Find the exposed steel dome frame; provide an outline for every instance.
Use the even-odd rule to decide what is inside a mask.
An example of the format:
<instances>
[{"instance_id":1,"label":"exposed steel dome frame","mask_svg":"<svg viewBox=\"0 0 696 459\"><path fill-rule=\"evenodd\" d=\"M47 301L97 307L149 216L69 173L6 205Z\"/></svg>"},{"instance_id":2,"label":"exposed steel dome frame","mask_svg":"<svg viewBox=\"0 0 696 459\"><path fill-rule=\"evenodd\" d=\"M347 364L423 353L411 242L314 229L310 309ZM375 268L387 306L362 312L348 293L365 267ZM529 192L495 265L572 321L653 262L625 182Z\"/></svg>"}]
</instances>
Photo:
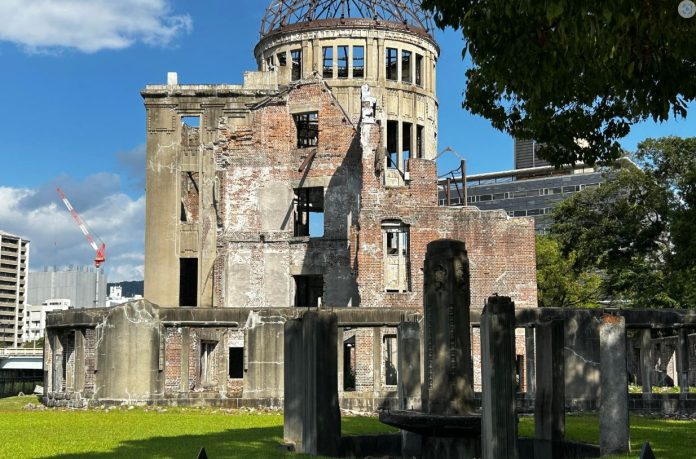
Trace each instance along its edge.
<instances>
[{"instance_id":1,"label":"exposed steel dome frame","mask_svg":"<svg viewBox=\"0 0 696 459\"><path fill-rule=\"evenodd\" d=\"M421 8L419 0L273 0L266 10L262 23L260 32L262 37L289 25L325 19L370 19L403 24L424 30L428 35L433 36L434 28L432 16Z\"/></svg>"}]
</instances>

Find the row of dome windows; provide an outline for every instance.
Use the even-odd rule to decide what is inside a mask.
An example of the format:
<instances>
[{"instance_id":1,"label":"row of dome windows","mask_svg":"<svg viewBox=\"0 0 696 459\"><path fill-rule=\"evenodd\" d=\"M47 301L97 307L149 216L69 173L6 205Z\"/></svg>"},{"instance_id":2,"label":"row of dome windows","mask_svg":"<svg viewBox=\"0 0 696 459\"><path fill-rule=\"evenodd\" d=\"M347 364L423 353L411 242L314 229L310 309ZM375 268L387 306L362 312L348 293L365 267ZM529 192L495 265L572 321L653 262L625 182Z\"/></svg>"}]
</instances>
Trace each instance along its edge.
<instances>
[{"instance_id":1,"label":"row of dome windows","mask_svg":"<svg viewBox=\"0 0 696 459\"><path fill-rule=\"evenodd\" d=\"M364 78L366 69L365 46L358 46L338 45L322 47L322 76L327 79L336 78L342 79L353 78ZM402 50L395 48L386 48L385 65L385 75L387 80L423 86L424 56L408 50ZM301 80L303 67L303 56L302 49L294 49L289 51L291 67L291 81ZM267 69L274 70L288 65L288 55L285 51L266 58Z\"/></svg>"}]
</instances>

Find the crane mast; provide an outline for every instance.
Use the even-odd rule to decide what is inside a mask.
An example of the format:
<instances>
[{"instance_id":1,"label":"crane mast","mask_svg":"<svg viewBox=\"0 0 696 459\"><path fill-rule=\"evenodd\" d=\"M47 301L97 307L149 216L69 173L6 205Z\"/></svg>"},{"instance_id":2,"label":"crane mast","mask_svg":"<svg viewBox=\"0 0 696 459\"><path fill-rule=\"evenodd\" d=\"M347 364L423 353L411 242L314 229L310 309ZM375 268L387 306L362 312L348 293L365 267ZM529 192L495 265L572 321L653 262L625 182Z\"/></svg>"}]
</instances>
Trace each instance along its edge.
<instances>
[{"instance_id":1,"label":"crane mast","mask_svg":"<svg viewBox=\"0 0 696 459\"><path fill-rule=\"evenodd\" d=\"M99 247L85 224L75 209L74 209L62 190L57 187L57 191L63 202L80 228L89 243L95 252L96 253L94 261L96 267L98 268L106 261L105 254L106 245L100 240L101 244Z\"/></svg>"}]
</instances>

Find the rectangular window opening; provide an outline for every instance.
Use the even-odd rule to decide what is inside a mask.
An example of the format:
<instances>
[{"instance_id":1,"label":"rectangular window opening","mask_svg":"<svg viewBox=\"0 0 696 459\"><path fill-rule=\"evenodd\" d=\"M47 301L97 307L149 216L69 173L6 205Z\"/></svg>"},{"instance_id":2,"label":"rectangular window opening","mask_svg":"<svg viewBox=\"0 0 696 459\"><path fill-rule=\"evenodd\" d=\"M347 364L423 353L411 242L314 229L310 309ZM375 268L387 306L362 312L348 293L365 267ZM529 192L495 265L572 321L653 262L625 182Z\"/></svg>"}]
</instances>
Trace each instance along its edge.
<instances>
[{"instance_id":1,"label":"rectangular window opening","mask_svg":"<svg viewBox=\"0 0 696 459\"><path fill-rule=\"evenodd\" d=\"M334 47L323 47L323 77L327 79L333 78Z\"/></svg>"},{"instance_id":2,"label":"rectangular window opening","mask_svg":"<svg viewBox=\"0 0 696 459\"><path fill-rule=\"evenodd\" d=\"M230 379L243 379L244 375L244 347L229 347L229 373L228 375Z\"/></svg>"},{"instance_id":3,"label":"rectangular window opening","mask_svg":"<svg viewBox=\"0 0 696 459\"><path fill-rule=\"evenodd\" d=\"M398 50L394 48L387 48L386 53L386 80L398 81Z\"/></svg>"},{"instance_id":4,"label":"rectangular window opening","mask_svg":"<svg viewBox=\"0 0 696 459\"><path fill-rule=\"evenodd\" d=\"M387 121L387 167L390 169L398 169L398 127L399 123L396 121Z\"/></svg>"},{"instance_id":5,"label":"rectangular window opening","mask_svg":"<svg viewBox=\"0 0 696 459\"><path fill-rule=\"evenodd\" d=\"M343 366L343 390L346 392L356 390L356 343L355 336L354 336L344 341Z\"/></svg>"},{"instance_id":6,"label":"rectangular window opening","mask_svg":"<svg viewBox=\"0 0 696 459\"><path fill-rule=\"evenodd\" d=\"M402 82L411 84L413 82L411 65L412 65L412 51L402 50Z\"/></svg>"},{"instance_id":7,"label":"rectangular window opening","mask_svg":"<svg viewBox=\"0 0 696 459\"><path fill-rule=\"evenodd\" d=\"M348 67L349 57L348 53L349 47L347 46L338 46L337 51L338 78L348 78Z\"/></svg>"},{"instance_id":8,"label":"rectangular window opening","mask_svg":"<svg viewBox=\"0 0 696 459\"><path fill-rule=\"evenodd\" d=\"M415 81L416 85L421 86L423 86L423 56L418 54L416 54L415 65Z\"/></svg>"},{"instance_id":9,"label":"rectangular window opening","mask_svg":"<svg viewBox=\"0 0 696 459\"><path fill-rule=\"evenodd\" d=\"M287 66L287 56L285 52L283 52L276 55L278 63L279 66L283 67Z\"/></svg>"},{"instance_id":10,"label":"rectangular window opening","mask_svg":"<svg viewBox=\"0 0 696 459\"><path fill-rule=\"evenodd\" d=\"M353 78L364 78L365 70L365 63L364 46L353 46Z\"/></svg>"},{"instance_id":11,"label":"rectangular window opening","mask_svg":"<svg viewBox=\"0 0 696 459\"><path fill-rule=\"evenodd\" d=\"M200 145L200 126L201 128L200 116L181 116L181 123L182 127L181 136L181 144L184 146L188 146L195 147Z\"/></svg>"},{"instance_id":12,"label":"rectangular window opening","mask_svg":"<svg viewBox=\"0 0 696 459\"><path fill-rule=\"evenodd\" d=\"M312 188L300 188L295 190L294 209L295 207L294 237L324 237L324 187L314 187Z\"/></svg>"},{"instance_id":13,"label":"rectangular window opening","mask_svg":"<svg viewBox=\"0 0 696 459\"><path fill-rule=\"evenodd\" d=\"M303 58L301 49L291 51L292 68L292 72L291 79L294 81L301 80L302 76Z\"/></svg>"},{"instance_id":14,"label":"rectangular window opening","mask_svg":"<svg viewBox=\"0 0 696 459\"><path fill-rule=\"evenodd\" d=\"M416 135L416 157L420 159L424 158L424 154L425 149L424 142L424 126L418 125Z\"/></svg>"},{"instance_id":15,"label":"rectangular window opening","mask_svg":"<svg viewBox=\"0 0 696 459\"><path fill-rule=\"evenodd\" d=\"M385 292L401 293L410 291L410 238L408 226L396 222L392 223L390 222L383 225L384 241L384 264Z\"/></svg>"},{"instance_id":16,"label":"rectangular window opening","mask_svg":"<svg viewBox=\"0 0 696 459\"><path fill-rule=\"evenodd\" d=\"M403 161L402 170L407 171L408 160L411 158L412 150L411 146L412 142L412 123L403 123L402 128L402 155Z\"/></svg>"},{"instance_id":17,"label":"rectangular window opening","mask_svg":"<svg viewBox=\"0 0 696 459\"><path fill-rule=\"evenodd\" d=\"M398 381L397 366L398 359L397 344L397 339L396 335L385 335L383 339L384 361L385 381L385 385L389 385L396 386Z\"/></svg>"},{"instance_id":18,"label":"rectangular window opening","mask_svg":"<svg viewBox=\"0 0 696 459\"><path fill-rule=\"evenodd\" d=\"M201 385L210 385L214 383L215 366L214 363L214 354L217 343L210 341L202 341L200 349L200 365L199 380Z\"/></svg>"},{"instance_id":19,"label":"rectangular window opening","mask_svg":"<svg viewBox=\"0 0 696 459\"><path fill-rule=\"evenodd\" d=\"M186 306L193 307L197 306L198 273L198 258L180 258L180 273L179 306Z\"/></svg>"},{"instance_id":20,"label":"rectangular window opening","mask_svg":"<svg viewBox=\"0 0 696 459\"><path fill-rule=\"evenodd\" d=\"M294 119L297 130L297 148L305 148L316 147L318 143L318 134L319 130L318 121L318 112L311 112L309 113L298 114L294 115Z\"/></svg>"},{"instance_id":21,"label":"rectangular window opening","mask_svg":"<svg viewBox=\"0 0 696 459\"><path fill-rule=\"evenodd\" d=\"M294 277L296 290L295 293L295 307L310 307L315 308L320 306L323 295L324 281L322 275L299 275Z\"/></svg>"}]
</instances>

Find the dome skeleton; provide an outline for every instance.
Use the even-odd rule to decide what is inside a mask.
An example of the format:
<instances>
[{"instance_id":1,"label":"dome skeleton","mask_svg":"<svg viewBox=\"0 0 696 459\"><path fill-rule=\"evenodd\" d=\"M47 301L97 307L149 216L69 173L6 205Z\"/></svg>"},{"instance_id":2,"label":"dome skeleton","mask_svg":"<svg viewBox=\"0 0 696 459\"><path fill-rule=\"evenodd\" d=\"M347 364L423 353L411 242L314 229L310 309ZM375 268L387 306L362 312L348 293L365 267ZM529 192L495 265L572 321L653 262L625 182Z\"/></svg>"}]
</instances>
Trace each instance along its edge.
<instances>
[{"instance_id":1,"label":"dome skeleton","mask_svg":"<svg viewBox=\"0 0 696 459\"><path fill-rule=\"evenodd\" d=\"M434 28L432 18L429 13L421 9L420 2L413 0L274 0L266 10L262 23L261 34L263 36L288 25L316 20L347 18L370 19L407 24L424 30L432 36Z\"/></svg>"}]
</instances>

